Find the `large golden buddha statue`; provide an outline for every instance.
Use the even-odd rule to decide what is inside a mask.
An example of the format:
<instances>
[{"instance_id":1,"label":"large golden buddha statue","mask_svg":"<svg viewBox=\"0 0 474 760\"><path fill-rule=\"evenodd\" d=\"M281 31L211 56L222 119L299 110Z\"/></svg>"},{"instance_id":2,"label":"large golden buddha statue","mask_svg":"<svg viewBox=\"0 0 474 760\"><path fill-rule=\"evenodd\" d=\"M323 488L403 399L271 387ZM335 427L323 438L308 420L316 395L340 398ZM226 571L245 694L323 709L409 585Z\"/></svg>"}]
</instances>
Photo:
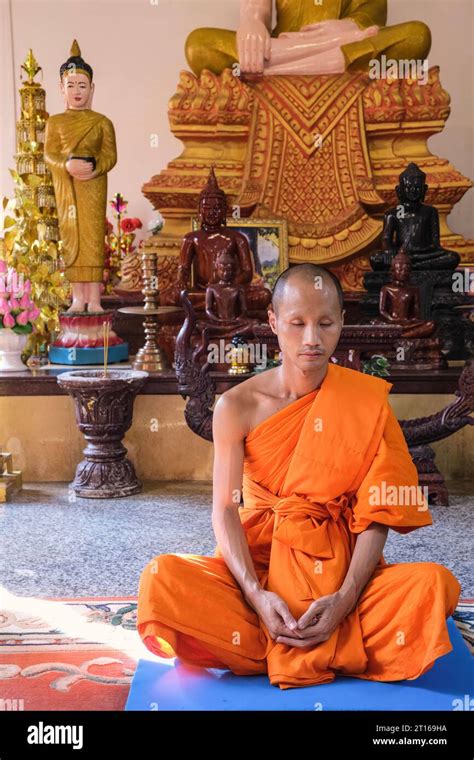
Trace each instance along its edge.
<instances>
[{"instance_id":1,"label":"large golden buddha statue","mask_svg":"<svg viewBox=\"0 0 474 760\"><path fill-rule=\"evenodd\" d=\"M265 74L334 74L352 70L366 70L370 63L383 55L392 60L422 60L426 58L431 46L431 34L427 25L419 21L413 21L387 27L387 0L276 0L277 24L271 30L272 12L272 0L240 0L240 23L237 32L214 28L199 28L190 33L186 41L186 55L189 66L198 76L204 68L216 74L238 62L242 73Z\"/></svg>"}]
</instances>

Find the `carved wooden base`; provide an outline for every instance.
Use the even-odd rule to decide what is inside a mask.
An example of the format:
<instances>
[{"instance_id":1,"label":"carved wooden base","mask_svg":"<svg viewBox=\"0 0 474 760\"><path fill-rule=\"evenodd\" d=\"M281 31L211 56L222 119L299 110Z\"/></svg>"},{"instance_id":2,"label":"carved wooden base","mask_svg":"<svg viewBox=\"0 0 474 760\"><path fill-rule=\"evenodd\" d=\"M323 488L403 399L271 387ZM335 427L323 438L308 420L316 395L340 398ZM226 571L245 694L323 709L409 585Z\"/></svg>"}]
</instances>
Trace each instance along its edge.
<instances>
[{"instance_id":1,"label":"carved wooden base","mask_svg":"<svg viewBox=\"0 0 474 760\"><path fill-rule=\"evenodd\" d=\"M108 445L103 442L97 446L89 440L88 445L84 451L85 458L77 467L75 477L72 483L72 490L79 496L90 498L114 498L132 495L141 491L142 486L136 475L135 469L132 462L126 456L128 450L119 443L112 442Z\"/></svg>"},{"instance_id":2,"label":"carved wooden base","mask_svg":"<svg viewBox=\"0 0 474 760\"><path fill-rule=\"evenodd\" d=\"M419 475L419 486L423 489L428 488L428 501L429 505L440 506L449 506L449 494L443 477L436 466L435 461L435 454L432 448L427 445L417 446L409 447L410 452Z\"/></svg>"},{"instance_id":3,"label":"carved wooden base","mask_svg":"<svg viewBox=\"0 0 474 760\"><path fill-rule=\"evenodd\" d=\"M80 370L60 374L56 380L74 399L77 424L88 444L84 450L84 459L77 467L72 489L78 496L89 498L117 498L140 492L142 486L136 475L133 464L127 457L127 450L122 443L122 439L132 423L134 399L148 377L146 372L119 370L109 370L105 376L103 370Z\"/></svg>"}]
</instances>

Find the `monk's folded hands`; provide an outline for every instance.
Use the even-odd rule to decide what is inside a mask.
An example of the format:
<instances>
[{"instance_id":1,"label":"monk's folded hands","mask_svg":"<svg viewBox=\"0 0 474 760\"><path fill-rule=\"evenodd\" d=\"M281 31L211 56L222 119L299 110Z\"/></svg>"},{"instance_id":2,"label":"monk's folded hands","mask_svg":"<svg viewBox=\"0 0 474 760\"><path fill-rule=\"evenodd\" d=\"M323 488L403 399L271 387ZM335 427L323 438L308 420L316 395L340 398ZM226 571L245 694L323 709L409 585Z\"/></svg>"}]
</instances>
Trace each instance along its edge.
<instances>
[{"instance_id":1,"label":"monk's folded hands","mask_svg":"<svg viewBox=\"0 0 474 760\"><path fill-rule=\"evenodd\" d=\"M299 618L296 630L289 635L279 635L276 639L278 643L283 643L295 646L304 647L313 646L329 639L332 634L350 611L344 596L339 592L321 597L312 602L304 614Z\"/></svg>"},{"instance_id":2,"label":"monk's folded hands","mask_svg":"<svg viewBox=\"0 0 474 760\"><path fill-rule=\"evenodd\" d=\"M297 622L291 613L285 601L275 593L261 589L251 597L251 605L255 610L267 629L272 639L276 640L280 636L291 636L297 639L302 638L303 632L297 630Z\"/></svg>"}]
</instances>

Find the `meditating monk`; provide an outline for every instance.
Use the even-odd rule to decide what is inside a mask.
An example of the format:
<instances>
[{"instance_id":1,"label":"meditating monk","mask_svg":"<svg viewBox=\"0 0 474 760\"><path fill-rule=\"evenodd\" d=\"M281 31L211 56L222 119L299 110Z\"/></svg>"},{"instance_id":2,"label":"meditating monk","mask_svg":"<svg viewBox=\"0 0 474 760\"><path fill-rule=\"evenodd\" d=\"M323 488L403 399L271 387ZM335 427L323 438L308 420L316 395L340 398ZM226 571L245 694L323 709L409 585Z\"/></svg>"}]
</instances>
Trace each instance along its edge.
<instances>
[{"instance_id":1,"label":"meditating monk","mask_svg":"<svg viewBox=\"0 0 474 760\"><path fill-rule=\"evenodd\" d=\"M389 527L402 534L432 523L431 513L418 485L418 475L399 424L388 402L391 383L330 362L341 333L344 315L342 290L335 276L314 264L300 264L281 273L274 287L268 318L282 350L282 364L252 377L223 394L216 403L213 416L214 458L212 523L217 541L214 556L174 553L158 555L145 568L140 579L138 603L138 631L148 649L165 659L176 655L188 664L229 670L238 675L268 674L269 681L283 689L332 682L339 674L381 682L418 678L452 648L445 619L454 611L460 595L460 583L446 567L432 562L387 564L382 554Z\"/></svg>"}]
</instances>

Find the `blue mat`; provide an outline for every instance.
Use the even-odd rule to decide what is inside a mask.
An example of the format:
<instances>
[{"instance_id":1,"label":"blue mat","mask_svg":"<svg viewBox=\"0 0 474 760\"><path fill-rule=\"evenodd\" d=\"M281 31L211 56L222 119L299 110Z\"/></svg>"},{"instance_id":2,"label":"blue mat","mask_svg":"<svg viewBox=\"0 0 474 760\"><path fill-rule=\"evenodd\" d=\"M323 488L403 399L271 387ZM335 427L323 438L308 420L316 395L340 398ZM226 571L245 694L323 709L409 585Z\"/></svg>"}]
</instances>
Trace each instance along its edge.
<instances>
[{"instance_id":1,"label":"blue mat","mask_svg":"<svg viewBox=\"0 0 474 760\"><path fill-rule=\"evenodd\" d=\"M465 709L465 695L471 694L474 687L474 661L453 619L447 621L453 651L438 659L430 670L418 679L387 683L367 681L350 677L337 677L333 683L283 690L270 684L266 675L239 677L229 671L199 668L187 665L177 660L139 660L125 709L129 711L168 710L172 711L189 710L350 710L444 710Z\"/></svg>"}]
</instances>

